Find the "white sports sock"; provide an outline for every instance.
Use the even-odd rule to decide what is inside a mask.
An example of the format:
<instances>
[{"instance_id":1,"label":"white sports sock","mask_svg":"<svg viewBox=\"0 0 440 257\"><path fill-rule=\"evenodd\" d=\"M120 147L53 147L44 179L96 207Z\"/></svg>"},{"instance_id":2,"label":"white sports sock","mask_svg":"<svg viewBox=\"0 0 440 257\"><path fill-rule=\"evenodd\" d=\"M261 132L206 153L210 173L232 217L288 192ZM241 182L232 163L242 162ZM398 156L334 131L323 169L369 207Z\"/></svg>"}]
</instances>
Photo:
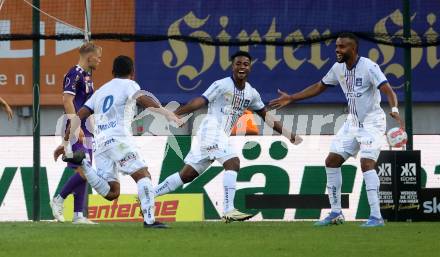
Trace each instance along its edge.
<instances>
[{"instance_id":1,"label":"white sports sock","mask_svg":"<svg viewBox=\"0 0 440 257\"><path fill-rule=\"evenodd\" d=\"M232 170L226 170L224 173L223 181L224 191L224 201L223 205L224 209L224 213L226 213L234 209L234 202L236 187L237 172Z\"/></svg>"},{"instance_id":2,"label":"white sports sock","mask_svg":"<svg viewBox=\"0 0 440 257\"><path fill-rule=\"evenodd\" d=\"M74 212L74 218L82 218L83 216L83 212Z\"/></svg>"},{"instance_id":3,"label":"white sports sock","mask_svg":"<svg viewBox=\"0 0 440 257\"><path fill-rule=\"evenodd\" d=\"M176 189L184 184L180 177L179 173L177 172L167 177L164 181L154 188L154 192L156 197L162 195L175 191Z\"/></svg>"},{"instance_id":4,"label":"white sports sock","mask_svg":"<svg viewBox=\"0 0 440 257\"><path fill-rule=\"evenodd\" d=\"M154 193L152 184L151 180L147 177L145 177L137 181L138 192L138 196L141 203L141 209L144 217L144 221L148 224L152 224L155 222L154 209Z\"/></svg>"},{"instance_id":5,"label":"white sports sock","mask_svg":"<svg viewBox=\"0 0 440 257\"><path fill-rule=\"evenodd\" d=\"M380 182L379 178L375 170L373 170L375 169L364 172L363 174L366 187L368 201L370 206L370 216L373 216L377 218L382 218L380 211L380 205L378 197Z\"/></svg>"},{"instance_id":6,"label":"white sports sock","mask_svg":"<svg viewBox=\"0 0 440 257\"><path fill-rule=\"evenodd\" d=\"M327 181L327 188L329 199L331 206L331 211L337 213L341 212L341 197L342 177L341 168L334 168L326 167Z\"/></svg>"},{"instance_id":7,"label":"white sports sock","mask_svg":"<svg viewBox=\"0 0 440 257\"><path fill-rule=\"evenodd\" d=\"M87 160L83 160L82 166L86 177L88 182L92 187L94 189L103 197L107 196L110 190L110 186L106 180L99 176Z\"/></svg>"},{"instance_id":8,"label":"white sports sock","mask_svg":"<svg viewBox=\"0 0 440 257\"><path fill-rule=\"evenodd\" d=\"M59 194L55 197L54 196L54 201L58 203L63 203L65 199Z\"/></svg>"}]
</instances>

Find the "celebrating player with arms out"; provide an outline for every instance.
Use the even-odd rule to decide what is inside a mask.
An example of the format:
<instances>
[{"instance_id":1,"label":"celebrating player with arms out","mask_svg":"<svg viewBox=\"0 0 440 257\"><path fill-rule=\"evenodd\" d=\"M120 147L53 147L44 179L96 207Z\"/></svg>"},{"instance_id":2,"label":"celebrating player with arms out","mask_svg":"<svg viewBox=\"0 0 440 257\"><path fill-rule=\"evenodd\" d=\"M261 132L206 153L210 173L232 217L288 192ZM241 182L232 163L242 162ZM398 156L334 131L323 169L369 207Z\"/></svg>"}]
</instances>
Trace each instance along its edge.
<instances>
[{"instance_id":1,"label":"celebrating player with arms out","mask_svg":"<svg viewBox=\"0 0 440 257\"><path fill-rule=\"evenodd\" d=\"M91 72L99 65L102 52L102 48L91 42L88 42L80 47L79 52L80 56L79 63L70 69L64 78L63 87L63 102L65 114L70 115L74 115L92 95L94 91L93 84L91 77ZM63 202L69 194L73 194L74 198L74 213L73 224L97 224L83 217L83 212L84 204L87 196L87 182L83 174L83 170L79 165L72 163L68 163L67 166L75 170L75 174L71 176L61 190L59 194L50 201L50 205L55 219L64 223L63 208ZM92 160L92 144L93 136L83 123L80 130L79 141L72 146L72 151L81 150L87 153L89 159Z\"/></svg>"},{"instance_id":2,"label":"celebrating player with arms out","mask_svg":"<svg viewBox=\"0 0 440 257\"><path fill-rule=\"evenodd\" d=\"M347 158L360 152L361 166L366 187L368 200L370 207L370 218L361 226L368 227L384 226L380 210L378 195L380 182L375 169L376 162L380 152L386 127L386 116L380 105L381 98L380 91L387 96L391 109L390 115L403 127L397 108L398 101L396 95L377 64L367 58L358 55L358 39L352 33L341 33L336 41L336 53L337 61L323 79L300 92L292 95L279 91L280 97L271 101L270 105L279 108L300 100L309 98L318 95L330 87L340 85L348 102L349 114L346 121L333 140L330 148L330 152L325 161L328 193L331 206L331 212L326 218L314 224L318 226L343 223L344 219L341 209L341 188L342 182L341 167Z\"/></svg>"},{"instance_id":3,"label":"celebrating player with arms out","mask_svg":"<svg viewBox=\"0 0 440 257\"><path fill-rule=\"evenodd\" d=\"M260 116L276 131L285 136L294 144L298 144L303 140L298 136L283 130L280 122L274 121L273 117L267 112L258 92L246 81L251 68L251 56L246 52L240 51L231 56L233 76L216 81L199 97L192 100L187 104L176 110L176 115L184 115L195 111L208 104L208 114L203 120L197 133L197 137L193 141L190 152L185 159L185 165L181 171L169 176L159 185L155 189L156 196L166 194L175 190L184 184L192 181L206 170L214 160L219 161L225 169L223 181L224 189L224 209L223 220L227 222L236 221L242 221L251 218L251 214L242 213L234 208L234 201L237 173L240 167L239 159L229 144L229 137L234 124L243 113L246 108L253 110Z\"/></svg>"}]
</instances>

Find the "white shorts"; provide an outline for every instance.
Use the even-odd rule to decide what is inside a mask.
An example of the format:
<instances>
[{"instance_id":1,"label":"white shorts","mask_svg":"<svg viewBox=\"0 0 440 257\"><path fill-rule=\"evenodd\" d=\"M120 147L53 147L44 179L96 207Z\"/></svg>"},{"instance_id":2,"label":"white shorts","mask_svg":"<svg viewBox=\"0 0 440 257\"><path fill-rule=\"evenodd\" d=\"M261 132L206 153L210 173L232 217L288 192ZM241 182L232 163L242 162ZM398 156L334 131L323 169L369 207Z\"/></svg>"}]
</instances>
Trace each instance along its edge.
<instances>
[{"instance_id":1,"label":"white shorts","mask_svg":"<svg viewBox=\"0 0 440 257\"><path fill-rule=\"evenodd\" d=\"M359 151L360 153L360 158L365 158L377 161L379 155L384 142L383 137L385 133L386 127L385 115L378 115L375 120L365 121L362 126L355 125L351 120L346 120L344 124L333 139L330 148L330 152L332 152L342 156L345 160L352 156L355 157Z\"/></svg>"},{"instance_id":2,"label":"white shorts","mask_svg":"<svg viewBox=\"0 0 440 257\"><path fill-rule=\"evenodd\" d=\"M206 138L194 137L192 142L190 151L184 160L185 164L189 165L195 169L200 175L216 160L222 164L228 160L237 156L229 142L222 137L216 139L206 140Z\"/></svg>"},{"instance_id":3,"label":"white shorts","mask_svg":"<svg viewBox=\"0 0 440 257\"><path fill-rule=\"evenodd\" d=\"M146 164L139 154L136 148L123 142L116 142L112 147L108 149L103 152L98 153L95 157L96 162L97 174L103 178L108 181L119 181L119 176L118 171L125 175L130 175L139 170L148 166Z\"/></svg>"}]
</instances>

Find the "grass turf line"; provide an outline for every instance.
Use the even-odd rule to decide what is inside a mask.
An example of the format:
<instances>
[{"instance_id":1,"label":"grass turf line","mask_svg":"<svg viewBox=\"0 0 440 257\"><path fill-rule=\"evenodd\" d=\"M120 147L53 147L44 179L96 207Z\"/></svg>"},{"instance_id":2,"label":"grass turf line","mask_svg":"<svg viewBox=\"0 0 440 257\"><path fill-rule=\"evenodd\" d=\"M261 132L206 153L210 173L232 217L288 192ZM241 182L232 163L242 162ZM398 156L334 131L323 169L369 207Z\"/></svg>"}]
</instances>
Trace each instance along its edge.
<instances>
[{"instance_id":1,"label":"grass turf line","mask_svg":"<svg viewBox=\"0 0 440 257\"><path fill-rule=\"evenodd\" d=\"M55 256L66 257L70 256L91 257L103 256L107 257L120 256L158 256L162 257L193 256L213 257L218 256L299 256L303 257L314 256L338 257L351 256L373 256L392 257L436 256L438 252L438 239L440 228L440 223L388 223L382 228L359 228L360 223L350 222L343 225L324 227L314 227L312 222L248 222L225 224L220 222L170 223L171 228L163 230L155 229L144 229L141 223L102 223L95 226L40 222L0 222L0 252L2 257L28 256Z\"/></svg>"}]
</instances>

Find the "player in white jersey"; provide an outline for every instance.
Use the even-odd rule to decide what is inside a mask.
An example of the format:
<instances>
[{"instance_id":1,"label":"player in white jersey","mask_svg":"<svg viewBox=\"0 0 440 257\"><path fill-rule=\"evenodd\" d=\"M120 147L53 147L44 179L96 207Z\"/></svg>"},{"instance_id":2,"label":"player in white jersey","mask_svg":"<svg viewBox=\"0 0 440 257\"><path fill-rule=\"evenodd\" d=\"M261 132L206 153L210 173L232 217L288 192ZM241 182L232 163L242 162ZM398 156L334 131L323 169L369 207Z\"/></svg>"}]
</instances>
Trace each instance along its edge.
<instances>
[{"instance_id":1,"label":"player in white jersey","mask_svg":"<svg viewBox=\"0 0 440 257\"><path fill-rule=\"evenodd\" d=\"M169 120L181 123L175 114L163 108L151 98L141 94L139 85L132 80L134 69L132 59L126 56L119 56L114 60L113 69L114 79L103 85L84 105L78 112L79 119L84 120L94 113L95 157L97 170L96 172L87 160L83 160L84 152L76 152L71 156L64 155L62 160L81 164L89 184L101 195L109 201L118 198L120 191L118 172L131 176L137 184L138 190L138 196L141 203L141 209L144 216L144 227L159 228L165 228L165 224L155 221L154 212L154 193L150 175L146 164L131 141L131 123L133 115L132 110L136 102L144 108L149 108L166 116ZM70 132L78 126L79 121L72 121ZM59 150L58 155L63 153Z\"/></svg>"},{"instance_id":2,"label":"player in white jersey","mask_svg":"<svg viewBox=\"0 0 440 257\"><path fill-rule=\"evenodd\" d=\"M237 173L240 167L240 160L229 144L229 136L234 125L246 108L253 110L276 131L284 135L294 144L299 144L303 139L287 131L282 132L282 125L268 114L259 94L246 80L251 68L251 56L246 52L240 51L231 56L232 66L232 76L216 81L199 97L192 100L187 104L177 109L175 113L179 116L193 112L208 104L208 112L201 124L191 146L191 150L185 159L185 165L182 170L171 175L155 188L156 197L173 191L184 184L192 181L206 170L214 160L219 161L225 169L223 181L224 189L224 213L222 218L225 222L248 220L252 215L235 210L234 203Z\"/></svg>"},{"instance_id":3,"label":"player in white jersey","mask_svg":"<svg viewBox=\"0 0 440 257\"><path fill-rule=\"evenodd\" d=\"M358 39L352 33L341 33L336 41L336 53L337 61L323 79L300 92L292 95L279 91L280 97L271 101L269 105L279 108L300 100L318 95L330 87L340 85L348 102L349 114L346 121L333 140L330 148L330 152L325 161L328 193L332 210L328 217L314 224L318 226L343 223L344 219L341 209L341 187L342 183L341 166L349 156L356 156L360 151L360 160L366 187L370 210L370 217L362 226L366 227L383 226L384 224L380 211L378 196L380 182L375 169L376 162L379 155L386 127L385 113L380 106L381 97L380 92L386 95L391 108L390 116L395 119L402 128L403 126L397 107L398 102L396 95L378 65L369 59L358 55Z\"/></svg>"}]
</instances>

